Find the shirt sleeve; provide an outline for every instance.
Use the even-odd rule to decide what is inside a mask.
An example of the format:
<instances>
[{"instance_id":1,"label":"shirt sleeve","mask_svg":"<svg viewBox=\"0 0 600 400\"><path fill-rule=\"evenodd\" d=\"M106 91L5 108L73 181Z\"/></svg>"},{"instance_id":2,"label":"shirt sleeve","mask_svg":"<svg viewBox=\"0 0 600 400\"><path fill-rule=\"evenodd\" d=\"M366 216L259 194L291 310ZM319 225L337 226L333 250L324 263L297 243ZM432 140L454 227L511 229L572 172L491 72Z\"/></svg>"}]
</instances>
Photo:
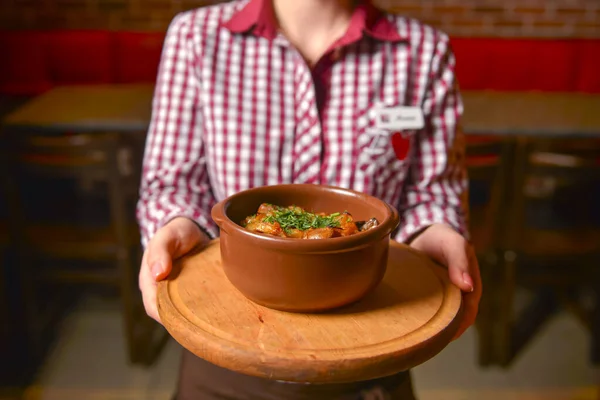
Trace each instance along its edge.
<instances>
[{"instance_id":1,"label":"shirt sleeve","mask_svg":"<svg viewBox=\"0 0 600 400\"><path fill-rule=\"evenodd\" d=\"M414 138L412 159L399 208L401 219L400 228L394 238L401 242L406 242L417 233L433 224L445 224L453 228L468 239L469 233L467 228L468 208L468 180L465 162L465 138L459 124L463 111L463 106L455 76L455 58L447 37L441 34L432 61L431 77L422 105L425 118L425 128L417 133Z\"/></svg>"},{"instance_id":2,"label":"shirt sleeve","mask_svg":"<svg viewBox=\"0 0 600 400\"><path fill-rule=\"evenodd\" d=\"M192 44L191 29L193 25L192 13L177 14L168 28L163 47L152 106L152 114L144 152L139 200L137 204L137 217L141 232L142 243L145 247L157 230L176 217L186 217L192 219L211 237L218 236L218 230L210 216L210 211L215 202L210 183L206 164L205 147L202 137L202 117L199 75L194 65L196 58Z\"/></svg>"}]
</instances>

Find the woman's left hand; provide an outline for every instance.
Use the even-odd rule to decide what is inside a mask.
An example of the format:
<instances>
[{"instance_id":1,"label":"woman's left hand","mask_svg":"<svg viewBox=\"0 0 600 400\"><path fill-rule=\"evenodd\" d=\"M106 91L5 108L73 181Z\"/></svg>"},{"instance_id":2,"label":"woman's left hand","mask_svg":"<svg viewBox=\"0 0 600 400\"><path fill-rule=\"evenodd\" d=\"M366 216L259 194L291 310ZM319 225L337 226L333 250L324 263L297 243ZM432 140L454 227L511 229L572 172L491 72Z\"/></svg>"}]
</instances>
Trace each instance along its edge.
<instances>
[{"instance_id":1,"label":"woman's left hand","mask_svg":"<svg viewBox=\"0 0 600 400\"><path fill-rule=\"evenodd\" d=\"M473 248L464 237L448 226L441 224L434 224L423 231L410 243L412 247L425 253L430 257L448 268L450 280L464 292L464 312L461 324L454 339L459 338L475 321L482 292L482 286L478 262Z\"/></svg>"}]
</instances>

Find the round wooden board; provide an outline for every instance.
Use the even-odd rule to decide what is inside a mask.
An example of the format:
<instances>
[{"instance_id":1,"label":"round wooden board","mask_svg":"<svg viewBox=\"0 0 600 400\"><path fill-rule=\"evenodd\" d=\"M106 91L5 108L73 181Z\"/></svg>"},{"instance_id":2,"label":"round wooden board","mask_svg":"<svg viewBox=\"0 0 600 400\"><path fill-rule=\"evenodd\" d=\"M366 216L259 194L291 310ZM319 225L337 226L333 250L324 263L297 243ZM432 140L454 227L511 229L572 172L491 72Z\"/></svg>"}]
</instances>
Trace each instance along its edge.
<instances>
[{"instance_id":1,"label":"round wooden board","mask_svg":"<svg viewBox=\"0 0 600 400\"><path fill-rule=\"evenodd\" d=\"M451 340L458 328L461 312L462 296L460 290L449 281L447 271L407 246L391 242L388 268L384 280L373 293L357 303L331 312L316 314L300 314L283 312L265 308L250 301L234 288L225 275L220 264L220 248L218 238L206 248L177 262L169 279L158 284L158 308L163 323L168 331L182 346L198 356L218 366L249 375L292 382L339 383L371 379L386 376L417 366L439 353Z\"/></svg>"}]
</instances>

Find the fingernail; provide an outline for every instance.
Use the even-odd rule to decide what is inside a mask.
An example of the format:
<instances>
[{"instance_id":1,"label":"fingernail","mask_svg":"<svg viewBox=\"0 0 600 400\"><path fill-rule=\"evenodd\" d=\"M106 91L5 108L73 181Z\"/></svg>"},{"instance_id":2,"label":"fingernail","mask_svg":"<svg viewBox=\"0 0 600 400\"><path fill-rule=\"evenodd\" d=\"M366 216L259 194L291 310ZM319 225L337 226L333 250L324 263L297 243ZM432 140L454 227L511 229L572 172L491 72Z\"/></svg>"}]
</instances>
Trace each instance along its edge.
<instances>
[{"instance_id":1,"label":"fingernail","mask_svg":"<svg viewBox=\"0 0 600 400\"><path fill-rule=\"evenodd\" d=\"M150 268L151 272L155 278L158 278L164 272L164 268L163 268L161 263L157 261L152 264L151 264Z\"/></svg>"},{"instance_id":2,"label":"fingernail","mask_svg":"<svg viewBox=\"0 0 600 400\"><path fill-rule=\"evenodd\" d=\"M469 291L472 292L474 291L473 283L472 279L468 273L466 272L464 272L462 276L463 278L463 282L467 285L469 286Z\"/></svg>"}]
</instances>

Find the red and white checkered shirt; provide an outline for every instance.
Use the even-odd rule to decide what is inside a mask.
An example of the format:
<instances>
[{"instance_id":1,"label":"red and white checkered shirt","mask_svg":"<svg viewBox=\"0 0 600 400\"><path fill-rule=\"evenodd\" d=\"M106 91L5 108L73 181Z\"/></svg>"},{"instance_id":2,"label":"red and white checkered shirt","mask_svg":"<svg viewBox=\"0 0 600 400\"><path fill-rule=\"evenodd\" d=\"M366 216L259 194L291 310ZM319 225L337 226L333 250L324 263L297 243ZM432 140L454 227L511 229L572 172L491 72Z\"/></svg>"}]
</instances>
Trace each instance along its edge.
<instances>
[{"instance_id":1,"label":"red and white checkered shirt","mask_svg":"<svg viewBox=\"0 0 600 400\"><path fill-rule=\"evenodd\" d=\"M446 35L415 20L384 13L365 0L355 10L348 30L311 69L301 55L277 29L270 0L242 0L202 8L182 13L174 18L167 32L159 71L145 153L138 214L144 246L159 228L176 216L192 218L214 238L219 232L210 215L212 205L230 195L252 187L285 183L307 183L332 185L369 193L397 207L401 215L401 225L394 238L402 242L421 229L433 223L446 223L466 236L466 209L462 201L468 185L464 164L464 139L458 125L462 104L455 79L455 60ZM417 107L424 115L424 127L395 131L378 124L379 111L401 107Z\"/></svg>"}]
</instances>

